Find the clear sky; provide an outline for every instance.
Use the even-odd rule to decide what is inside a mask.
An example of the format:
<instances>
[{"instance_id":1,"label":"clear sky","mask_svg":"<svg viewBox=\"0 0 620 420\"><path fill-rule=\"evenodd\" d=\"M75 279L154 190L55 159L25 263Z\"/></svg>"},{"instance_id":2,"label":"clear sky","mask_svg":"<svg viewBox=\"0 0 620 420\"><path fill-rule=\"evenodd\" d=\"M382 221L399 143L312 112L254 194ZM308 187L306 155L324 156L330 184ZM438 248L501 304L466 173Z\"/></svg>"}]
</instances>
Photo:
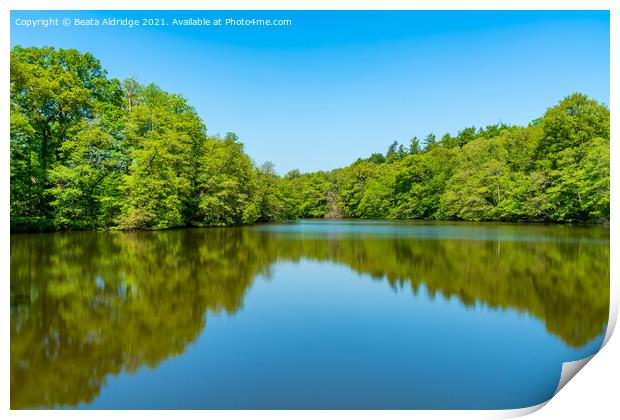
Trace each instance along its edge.
<instances>
[{"instance_id":1,"label":"clear sky","mask_svg":"<svg viewBox=\"0 0 620 420\"><path fill-rule=\"evenodd\" d=\"M609 104L609 11L442 12L420 11L245 12L173 11L42 12L20 11L11 13L11 45L75 48L93 53L114 78L136 77L143 84L154 82L165 90L183 95L196 108L211 134L235 131L246 146L246 150L257 163L272 161L280 174L296 167L305 171L338 168L375 152L384 152L392 141L408 144L411 137L455 132L469 125L481 126L499 122L525 125L566 95L578 91ZM31 28L16 25L16 19L34 19L48 17L73 18L164 18L169 27L65 27ZM180 27L171 25L173 18L291 18L292 26L268 27Z\"/></svg>"}]
</instances>

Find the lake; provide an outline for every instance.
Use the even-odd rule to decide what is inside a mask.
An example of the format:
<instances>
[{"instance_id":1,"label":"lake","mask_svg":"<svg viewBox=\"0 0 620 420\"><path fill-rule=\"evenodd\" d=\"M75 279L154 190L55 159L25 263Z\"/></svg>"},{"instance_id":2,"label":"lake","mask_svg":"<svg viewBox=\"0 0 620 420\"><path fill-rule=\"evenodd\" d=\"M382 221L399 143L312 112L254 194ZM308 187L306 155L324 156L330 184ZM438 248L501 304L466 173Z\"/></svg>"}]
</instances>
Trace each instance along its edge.
<instances>
[{"instance_id":1,"label":"lake","mask_svg":"<svg viewBox=\"0 0 620 420\"><path fill-rule=\"evenodd\" d=\"M609 227L480 223L327 220L305 221L234 228L187 229L152 232L76 232L11 235L11 408L276 409L415 409L491 409L528 407L551 398L557 386L563 362L587 357L600 349L606 329L609 305Z\"/></svg>"}]
</instances>

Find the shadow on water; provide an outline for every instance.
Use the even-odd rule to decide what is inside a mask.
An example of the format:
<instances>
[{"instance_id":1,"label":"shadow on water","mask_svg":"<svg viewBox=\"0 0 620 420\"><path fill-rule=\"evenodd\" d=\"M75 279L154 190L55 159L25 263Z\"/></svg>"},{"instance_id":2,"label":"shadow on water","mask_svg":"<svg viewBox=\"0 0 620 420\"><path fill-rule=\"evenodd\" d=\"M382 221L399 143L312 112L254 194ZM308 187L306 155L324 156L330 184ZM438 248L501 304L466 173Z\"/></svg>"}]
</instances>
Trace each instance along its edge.
<instances>
[{"instance_id":1,"label":"shadow on water","mask_svg":"<svg viewBox=\"0 0 620 420\"><path fill-rule=\"evenodd\" d=\"M135 371L142 366L154 367L167 358L182 353L202 332L210 314L224 312L233 314L242 308L244 297L258 275L269 276L270 267L279 262L298 262L303 259L347 265L351 270L384 281L396 290L404 288L457 298L465 306L483 304L492 309L514 309L540 319L551 333L573 348L581 347L604 332L608 316L609 294L609 228L594 226L586 227L483 224L352 222L306 222L238 228L180 230L160 232L85 232L11 236L11 408L73 406L95 399L110 374Z\"/></svg>"}]
</instances>

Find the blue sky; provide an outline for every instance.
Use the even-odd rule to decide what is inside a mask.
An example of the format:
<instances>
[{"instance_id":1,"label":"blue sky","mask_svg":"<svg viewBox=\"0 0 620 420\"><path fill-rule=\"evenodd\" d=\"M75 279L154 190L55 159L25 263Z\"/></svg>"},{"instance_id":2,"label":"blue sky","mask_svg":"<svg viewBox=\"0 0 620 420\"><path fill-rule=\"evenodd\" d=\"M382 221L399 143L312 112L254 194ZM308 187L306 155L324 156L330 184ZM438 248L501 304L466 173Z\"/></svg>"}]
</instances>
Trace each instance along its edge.
<instances>
[{"instance_id":1,"label":"blue sky","mask_svg":"<svg viewBox=\"0 0 620 420\"><path fill-rule=\"evenodd\" d=\"M605 11L453 11L366 11L258 11L236 12L214 11L116 11L44 12L20 11L11 13L11 45L75 48L93 53L114 78L136 77L141 83L155 83L167 91L182 94L194 106L207 125L210 134L236 132L257 164L271 160L280 174L297 167L303 171L337 168L375 152L384 152L393 140L407 144L412 136L453 133L469 125L481 126L495 123L526 124L568 94L578 91L609 104L609 12ZM170 24L174 18L291 18L292 27L70 27L29 29L15 25L15 19L51 17L65 18L164 18Z\"/></svg>"}]
</instances>

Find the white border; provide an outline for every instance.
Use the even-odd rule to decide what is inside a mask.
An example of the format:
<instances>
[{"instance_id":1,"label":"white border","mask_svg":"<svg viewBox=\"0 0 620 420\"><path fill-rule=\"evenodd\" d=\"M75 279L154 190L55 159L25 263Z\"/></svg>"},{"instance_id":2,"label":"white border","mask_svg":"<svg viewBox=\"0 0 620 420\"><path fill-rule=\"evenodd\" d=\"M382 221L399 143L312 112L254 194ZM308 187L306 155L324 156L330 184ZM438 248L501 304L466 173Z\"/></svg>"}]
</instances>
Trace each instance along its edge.
<instances>
[{"instance_id":1,"label":"white border","mask_svg":"<svg viewBox=\"0 0 620 420\"><path fill-rule=\"evenodd\" d=\"M611 219L615 221L619 218L617 202L618 182L617 158L620 152L618 142L618 113L613 111L619 99L617 80L620 69L619 21L617 0L435 0L406 1L402 0L330 0L298 1L268 0L259 1L245 0L145 0L141 1L119 0L97 1L71 0L0 0L0 69L2 98L0 102L0 125L5 143L0 152L0 162L4 179L0 182L1 212L0 231L4 240L0 243L3 286L0 299L4 316L1 330L4 335L0 348L2 375L0 382L0 403L4 411L9 409L10 370L9 265L9 155L8 151L9 125L9 64L10 36L9 32L10 10L349 10L409 10L611 10L610 93L610 104L612 120L611 135ZM596 419L613 418L618 413L617 400L617 378L620 373L619 362L620 346L617 339L608 342L615 325L618 313L619 287L617 224L611 223L611 300L609 325L605 340L604 354L596 356L591 364L584 369L583 378L568 384L564 390L551 400L550 407L537 413L538 418L578 418L596 413ZM95 418L147 416L151 418L167 418L171 415L192 418L210 417L227 418L249 417L271 419L314 418L318 415L329 418L352 418L359 419L387 417L394 418L451 418L456 417L477 419L515 417L536 411L546 404L528 408L513 410L437 411L236 411L124 411L11 411L10 416L27 418L43 416L47 418L81 416L87 415Z\"/></svg>"}]
</instances>

